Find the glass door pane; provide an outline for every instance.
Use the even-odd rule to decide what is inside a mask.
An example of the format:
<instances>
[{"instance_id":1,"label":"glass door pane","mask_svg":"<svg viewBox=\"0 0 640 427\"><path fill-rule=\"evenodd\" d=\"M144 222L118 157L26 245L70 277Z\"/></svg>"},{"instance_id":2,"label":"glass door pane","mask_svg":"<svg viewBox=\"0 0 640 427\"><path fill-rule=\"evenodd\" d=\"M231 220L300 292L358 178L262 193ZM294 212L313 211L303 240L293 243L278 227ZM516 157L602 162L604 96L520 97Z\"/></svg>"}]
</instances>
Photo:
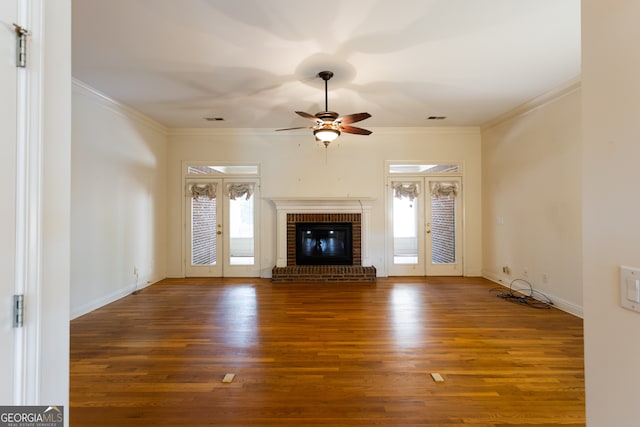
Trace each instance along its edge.
<instances>
[{"instance_id":1,"label":"glass door pane","mask_svg":"<svg viewBox=\"0 0 640 427\"><path fill-rule=\"evenodd\" d=\"M427 262L426 275L451 276L462 276L461 243L460 235L462 230L461 211L461 178L451 177L449 178L430 178L426 187L429 191L428 195L430 200L427 200L426 225L426 258Z\"/></svg>"},{"instance_id":2,"label":"glass door pane","mask_svg":"<svg viewBox=\"0 0 640 427\"><path fill-rule=\"evenodd\" d=\"M254 246L255 248L254 235L254 197L250 196L249 198L243 197L229 200L229 225L228 229L229 239L229 261L230 265L253 265L255 262Z\"/></svg>"},{"instance_id":3,"label":"glass door pane","mask_svg":"<svg viewBox=\"0 0 640 427\"><path fill-rule=\"evenodd\" d=\"M223 265L223 273L225 277L258 277L260 273L260 263L257 227L258 219L258 206L260 200L259 191L259 180L248 178L224 178L224 217L223 224L224 250L225 257L220 256L220 260Z\"/></svg>"},{"instance_id":4,"label":"glass door pane","mask_svg":"<svg viewBox=\"0 0 640 427\"><path fill-rule=\"evenodd\" d=\"M202 265L215 266L217 263L217 237L216 233L217 217L217 198L210 199L206 197L199 197L195 199L191 197L191 265Z\"/></svg>"},{"instance_id":5,"label":"glass door pane","mask_svg":"<svg viewBox=\"0 0 640 427\"><path fill-rule=\"evenodd\" d=\"M437 264L450 264L456 262L456 244L455 209L455 198L451 197L443 197L439 198L431 197L431 237L432 241L431 250L432 263Z\"/></svg>"},{"instance_id":6,"label":"glass door pane","mask_svg":"<svg viewBox=\"0 0 640 427\"><path fill-rule=\"evenodd\" d=\"M394 264L418 264L418 199L411 200L409 197L393 197L393 260Z\"/></svg>"},{"instance_id":7,"label":"glass door pane","mask_svg":"<svg viewBox=\"0 0 640 427\"><path fill-rule=\"evenodd\" d=\"M425 206L422 192L424 180L422 177L404 177L401 181L390 178L388 182L389 194L389 213L390 221L387 229L390 235L388 274L394 276L424 276L425 265L424 254L424 212Z\"/></svg>"}]
</instances>

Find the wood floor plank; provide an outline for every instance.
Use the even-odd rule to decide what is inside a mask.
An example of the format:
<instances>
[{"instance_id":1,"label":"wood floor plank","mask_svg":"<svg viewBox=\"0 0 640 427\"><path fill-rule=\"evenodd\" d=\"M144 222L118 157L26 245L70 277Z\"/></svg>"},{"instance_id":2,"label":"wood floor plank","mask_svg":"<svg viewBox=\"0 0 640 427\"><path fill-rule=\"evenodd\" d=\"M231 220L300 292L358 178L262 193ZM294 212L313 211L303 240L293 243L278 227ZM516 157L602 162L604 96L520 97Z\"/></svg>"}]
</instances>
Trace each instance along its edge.
<instances>
[{"instance_id":1,"label":"wood floor plank","mask_svg":"<svg viewBox=\"0 0 640 427\"><path fill-rule=\"evenodd\" d=\"M70 426L92 426L428 426L585 425L582 320L555 309L541 310L515 304L496 297L495 285L481 278L384 278L375 283L298 283L276 284L264 279L167 279L71 322ZM441 374L445 382L436 383L431 376L434 371ZM230 384L221 381L228 372L236 375Z\"/></svg>"}]
</instances>

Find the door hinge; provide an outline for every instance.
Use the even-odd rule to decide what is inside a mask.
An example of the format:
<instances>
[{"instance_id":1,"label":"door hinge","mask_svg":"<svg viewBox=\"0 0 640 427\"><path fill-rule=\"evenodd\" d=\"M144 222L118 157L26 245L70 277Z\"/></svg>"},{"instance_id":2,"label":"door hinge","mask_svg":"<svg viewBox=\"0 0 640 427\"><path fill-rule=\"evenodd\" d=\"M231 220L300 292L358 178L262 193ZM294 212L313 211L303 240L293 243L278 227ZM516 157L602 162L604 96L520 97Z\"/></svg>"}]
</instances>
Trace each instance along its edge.
<instances>
[{"instance_id":1,"label":"door hinge","mask_svg":"<svg viewBox=\"0 0 640 427\"><path fill-rule=\"evenodd\" d=\"M27 38L30 34L30 32L24 28L14 23L13 25L15 29L16 37L16 67L21 68L25 68L27 59Z\"/></svg>"},{"instance_id":2,"label":"door hinge","mask_svg":"<svg viewBox=\"0 0 640 427\"><path fill-rule=\"evenodd\" d=\"M24 308L24 295L14 295L13 312L13 327L18 328L23 326Z\"/></svg>"}]
</instances>

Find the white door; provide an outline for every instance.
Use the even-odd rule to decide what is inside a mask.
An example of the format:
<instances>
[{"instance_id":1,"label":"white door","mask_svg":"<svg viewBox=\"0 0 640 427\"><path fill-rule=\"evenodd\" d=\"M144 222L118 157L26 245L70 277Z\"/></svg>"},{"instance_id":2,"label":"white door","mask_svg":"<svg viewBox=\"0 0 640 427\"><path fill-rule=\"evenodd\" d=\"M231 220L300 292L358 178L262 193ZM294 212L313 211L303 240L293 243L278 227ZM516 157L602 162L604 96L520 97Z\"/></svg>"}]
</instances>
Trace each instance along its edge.
<instances>
[{"instance_id":1,"label":"white door","mask_svg":"<svg viewBox=\"0 0 640 427\"><path fill-rule=\"evenodd\" d=\"M218 179L208 178L188 178L186 187L187 191L186 204L186 257L185 276L191 277L259 277L257 228L258 220L257 204L259 187L257 179L228 178Z\"/></svg>"},{"instance_id":2,"label":"white door","mask_svg":"<svg viewBox=\"0 0 640 427\"><path fill-rule=\"evenodd\" d=\"M403 176L389 179L389 223L388 232L390 236L389 274L396 276L462 276L462 248L461 181L459 177L417 177Z\"/></svg>"},{"instance_id":3,"label":"white door","mask_svg":"<svg viewBox=\"0 0 640 427\"><path fill-rule=\"evenodd\" d=\"M0 287L0 300L2 304L0 311L0 340L2 347L0 354L0 403L5 404L14 402L15 382L14 383L16 341L18 332L13 326L13 298L16 280L16 241L15 237L16 217L16 194L17 103L17 70L15 64L16 48L16 38L13 25L16 21L17 11L17 2L12 0L0 1L0 94L0 123L2 147L2 156L0 156L0 195L3 201L0 211Z\"/></svg>"}]
</instances>

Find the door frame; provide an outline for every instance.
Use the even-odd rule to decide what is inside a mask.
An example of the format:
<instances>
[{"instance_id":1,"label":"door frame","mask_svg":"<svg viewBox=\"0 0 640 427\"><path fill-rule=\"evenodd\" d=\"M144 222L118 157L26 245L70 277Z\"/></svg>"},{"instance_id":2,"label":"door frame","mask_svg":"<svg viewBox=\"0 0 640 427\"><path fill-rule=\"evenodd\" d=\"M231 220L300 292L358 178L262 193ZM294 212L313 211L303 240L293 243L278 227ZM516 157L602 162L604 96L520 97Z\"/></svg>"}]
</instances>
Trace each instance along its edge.
<instances>
[{"instance_id":1,"label":"door frame","mask_svg":"<svg viewBox=\"0 0 640 427\"><path fill-rule=\"evenodd\" d=\"M385 161L386 188L385 192L386 216L386 268L389 276L464 276L464 210L463 205L464 199L462 165L456 162ZM456 239L458 243L456 249L456 258L457 262L454 269L440 267L431 263L430 255L426 237L427 217L430 213L431 196L430 198L429 182L434 180L443 181L450 181L455 180L458 184L461 191L456 200ZM400 182L414 182L419 184L420 188L418 199L418 264L394 264L393 203L393 193L392 182ZM458 172L432 173L422 173L414 171L403 173L390 173L391 164L410 165L449 164L458 165Z\"/></svg>"},{"instance_id":2,"label":"door frame","mask_svg":"<svg viewBox=\"0 0 640 427\"><path fill-rule=\"evenodd\" d=\"M217 193L218 202L217 204L218 214L223 213L218 219L218 224L222 223L222 242L217 242L222 255L219 265L207 272L207 267L203 266L203 274L199 277L260 277L261 266L260 257L260 178L258 164L236 163L213 161L183 161L182 196L183 203L182 214L182 267L183 277L197 277L188 273L187 264L190 260L191 231L190 218L191 209L188 202L189 196L187 189L189 182L210 182L218 184ZM253 196L254 200L254 228L253 232L254 238L254 265L233 265L229 263L228 256L230 247L227 229L229 222L229 200L226 187L227 183L254 183L254 189ZM204 174L189 175L187 171L190 166L201 166L204 165L217 165L241 168L245 166L255 167L258 172L254 175L232 174L234 173L210 175Z\"/></svg>"},{"instance_id":3,"label":"door frame","mask_svg":"<svg viewBox=\"0 0 640 427\"><path fill-rule=\"evenodd\" d=\"M6 352L12 352L12 367L3 366L12 376L11 381L0 386L4 404L24 405L39 401L45 392L50 397L52 392L65 393L56 403L68 404L68 389L63 380L68 377L68 369L57 374L47 370L60 368L63 356L68 360L68 351L60 352L69 333L54 334L52 330L63 331L59 327L64 323L68 325L68 299L62 298L68 289L68 269L64 267L68 257L63 236L67 226L63 221L68 193L63 189L53 196L48 196L44 189L68 183L68 175L59 174L63 170L68 171L63 162L68 159L62 149L67 148L70 133L63 120L71 117L71 79L63 77L66 62L57 60L57 73L45 72L46 65L51 65L54 60L50 53L59 51L68 34L55 26L67 22L57 13L48 13L43 0L9 0L7 9L2 9L2 20L6 23L4 40L10 45L7 59L15 72L15 85L3 78L2 87L15 92L15 104L7 107L16 120L8 134L2 126L4 140L15 143L14 156L8 156L7 162L14 162L13 174L14 200L9 207L13 221L3 216L2 221L10 221L15 228L14 241L2 249L13 250L13 264L5 278L8 284L3 290L2 300L11 300L2 327L11 328L12 348L7 345ZM28 30L26 68L15 67L15 35L6 34L14 31L12 22ZM23 295L23 326L13 327L12 313L13 295ZM57 221L53 249L46 247L44 243L53 221ZM70 9L70 3L55 6L60 13ZM43 131L46 118L58 124ZM47 153L44 148L45 137L51 151ZM45 217L44 212L48 208L56 208ZM3 294L13 287L12 296ZM62 168L51 167L53 161ZM42 285L45 278L49 286ZM52 202L52 197L62 202Z\"/></svg>"},{"instance_id":4,"label":"door frame","mask_svg":"<svg viewBox=\"0 0 640 427\"><path fill-rule=\"evenodd\" d=\"M3 34L0 50L3 61L0 70L0 82L2 89L0 124L3 141L3 154L0 172L0 191L3 195L3 201L6 207L0 213L0 228L3 238L0 244L0 268L3 278L0 297L3 307L0 317L0 339L3 343L3 349L0 353L0 363L2 367L0 374L0 400L5 404L17 402L22 382L20 363L22 356L20 343L24 334L24 328L13 328L13 295L24 294L23 285L19 277L19 271L26 260L19 246L24 244L25 220L22 204L24 181L26 170L23 152L26 145L21 137L23 133L20 124L24 118L23 104L25 100L21 95L24 82L22 70L16 69L13 62L16 55L13 28L2 26ZM0 21L4 23L22 23L17 0L8 0L0 5Z\"/></svg>"}]
</instances>

